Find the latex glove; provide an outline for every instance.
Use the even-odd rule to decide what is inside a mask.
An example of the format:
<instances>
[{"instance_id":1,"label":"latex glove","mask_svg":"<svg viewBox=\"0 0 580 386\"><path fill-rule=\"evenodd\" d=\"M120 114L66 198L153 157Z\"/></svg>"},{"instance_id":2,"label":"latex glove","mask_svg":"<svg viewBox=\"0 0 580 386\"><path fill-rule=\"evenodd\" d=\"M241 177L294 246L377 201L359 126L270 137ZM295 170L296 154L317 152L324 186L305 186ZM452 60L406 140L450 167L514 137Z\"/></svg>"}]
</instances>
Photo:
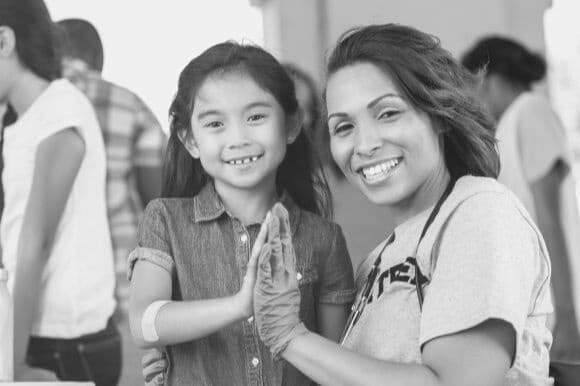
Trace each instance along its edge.
<instances>
[{"instance_id":1,"label":"latex glove","mask_svg":"<svg viewBox=\"0 0 580 386\"><path fill-rule=\"evenodd\" d=\"M142 359L142 371L146 386L153 385L164 385L165 372L168 367L168 362L166 358L165 353L156 348L154 348L145 353Z\"/></svg>"},{"instance_id":2,"label":"latex glove","mask_svg":"<svg viewBox=\"0 0 580 386\"><path fill-rule=\"evenodd\" d=\"M275 359L281 354L294 337L309 332L299 318L300 300L300 294L295 269L296 259L292 243L291 232L287 210L278 202L273 208L268 223L267 243L263 246L260 254L258 272L258 279L254 291L254 314L259 334L262 340L270 349Z\"/></svg>"}]
</instances>

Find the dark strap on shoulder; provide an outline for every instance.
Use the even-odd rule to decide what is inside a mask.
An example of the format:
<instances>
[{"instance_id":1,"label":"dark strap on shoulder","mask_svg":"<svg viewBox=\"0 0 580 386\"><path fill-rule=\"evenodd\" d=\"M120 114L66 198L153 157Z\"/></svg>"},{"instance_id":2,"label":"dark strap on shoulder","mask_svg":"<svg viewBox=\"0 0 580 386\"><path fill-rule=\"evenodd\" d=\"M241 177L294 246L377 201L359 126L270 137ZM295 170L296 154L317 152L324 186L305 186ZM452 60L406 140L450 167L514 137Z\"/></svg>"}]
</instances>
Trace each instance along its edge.
<instances>
[{"instance_id":1,"label":"dark strap on shoulder","mask_svg":"<svg viewBox=\"0 0 580 386\"><path fill-rule=\"evenodd\" d=\"M422 310L423 300L423 294L422 287L420 283L420 277L422 276L417 260L417 255L419 246L427 231L430 226L434 220L440 209L443 204L450 194L454 187L456 180L452 178L446 188L444 192L435 205L428 218L425 223L415 249L414 263L415 267L415 283L419 306L420 310Z\"/></svg>"}]
</instances>

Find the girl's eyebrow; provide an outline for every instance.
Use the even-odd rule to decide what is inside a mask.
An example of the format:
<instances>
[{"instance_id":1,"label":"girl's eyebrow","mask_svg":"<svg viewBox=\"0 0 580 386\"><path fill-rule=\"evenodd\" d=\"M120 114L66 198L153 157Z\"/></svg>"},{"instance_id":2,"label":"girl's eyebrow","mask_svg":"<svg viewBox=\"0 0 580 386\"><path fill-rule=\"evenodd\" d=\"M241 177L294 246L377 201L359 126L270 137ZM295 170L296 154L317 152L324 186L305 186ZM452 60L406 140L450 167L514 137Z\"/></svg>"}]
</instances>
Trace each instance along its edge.
<instances>
[{"instance_id":1,"label":"girl's eyebrow","mask_svg":"<svg viewBox=\"0 0 580 386\"><path fill-rule=\"evenodd\" d=\"M366 109L370 109L377 105L378 103L384 99L391 98L395 98L400 99L399 95L395 93L390 92L385 94L384 94L372 100L367 104ZM327 119L329 120L334 117L346 117L349 115L348 114L340 112L329 114Z\"/></svg>"},{"instance_id":2,"label":"girl's eyebrow","mask_svg":"<svg viewBox=\"0 0 580 386\"><path fill-rule=\"evenodd\" d=\"M201 112L197 115L197 119L200 120L208 116L213 115L218 115L221 113L217 110L207 110Z\"/></svg>"},{"instance_id":3,"label":"girl's eyebrow","mask_svg":"<svg viewBox=\"0 0 580 386\"><path fill-rule=\"evenodd\" d=\"M245 110L248 110L257 107L262 107L271 108L272 106L272 104L267 102L259 101L258 102L254 102L249 104L245 107Z\"/></svg>"}]
</instances>

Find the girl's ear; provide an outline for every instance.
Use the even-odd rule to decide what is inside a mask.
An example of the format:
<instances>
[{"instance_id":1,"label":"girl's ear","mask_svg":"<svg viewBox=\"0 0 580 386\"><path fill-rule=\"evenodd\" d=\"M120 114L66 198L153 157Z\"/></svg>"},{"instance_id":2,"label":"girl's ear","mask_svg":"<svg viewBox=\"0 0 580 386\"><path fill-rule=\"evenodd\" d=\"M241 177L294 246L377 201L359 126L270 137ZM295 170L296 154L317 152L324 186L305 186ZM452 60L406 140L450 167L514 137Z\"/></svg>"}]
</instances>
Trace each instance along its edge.
<instances>
[{"instance_id":1,"label":"girl's ear","mask_svg":"<svg viewBox=\"0 0 580 386\"><path fill-rule=\"evenodd\" d=\"M198 148L192 133L188 130L179 130L178 135L179 139L186 149L190 154L194 158L199 159L200 155L199 154L199 148Z\"/></svg>"},{"instance_id":2,"label":"girl's ear","mask_svg":"<svg viewBox=\"0 0 580 386\"><path fill-rule=\"evenodd\" d=\"M14 32L10 27L4 26L0 26L0 57L6 58L10 56L14 53L16 41L15 40L15 36Z\"/></svg>"},{"instance_id":3,"label":"girl's ear","mask_svg":"<svg viewBox=\"0 0 580 386\"><path fill-rule=\"evenodd\" d=\"M301 108L298 108L296 113L291 116L287 121L287 144L292 144L296 139L300 133L303 128L303 113Z\"/></svg>"}]
</instances>

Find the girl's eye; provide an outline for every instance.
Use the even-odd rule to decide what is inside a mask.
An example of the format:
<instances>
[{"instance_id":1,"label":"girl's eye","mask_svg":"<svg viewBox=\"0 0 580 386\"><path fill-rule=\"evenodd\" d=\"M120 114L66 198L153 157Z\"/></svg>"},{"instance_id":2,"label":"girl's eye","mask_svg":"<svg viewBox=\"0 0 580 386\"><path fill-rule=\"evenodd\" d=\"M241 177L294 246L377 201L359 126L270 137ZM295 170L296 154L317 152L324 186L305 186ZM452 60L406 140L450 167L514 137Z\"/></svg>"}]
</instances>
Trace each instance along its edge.
<instances>
[{"instance_id":1,"label":"girl's eye","mask_svg":"<svg viewBox=\"0 0 580 386\"><path fill-rule=\"evenodd\" d=\"M223 126L223 123L220 121L212 121L204 124L203 127L210 128L218 128Z\"/></svg>"},{"instance_id":2,"label":"girl's eye","mask_svg":"<svg viewBox=\"0 0 580 386\"><path fill-rule=\"evenodd\" d=\"M338 124L334 129L333 132L334 135L341 135L345 134L354 128L353 124L349 123Z\"/></svg>"},{"instance_id":3,"label":"girl's eye","mask_svg":"<svg viewBox=\"0 0 580 386\"><path fill-rule=\"evenodd\" d=\"M247 120L250 122L257 122L264 119L266 117L265 114L260 114L256 113L258 114L253 114L249 116Z\"/></svg>"},{"instance_id":4,"label":"girl's eye","mask_svg":"<svg viewBox=\"0 0 580 386\"><path fill-rule=\"evenodd\" d=\"M393 118L401 113L399 110L395 110L389 109L390 110L385 110L379 113L378 120Z\"/></svg>"}]
</instances>

